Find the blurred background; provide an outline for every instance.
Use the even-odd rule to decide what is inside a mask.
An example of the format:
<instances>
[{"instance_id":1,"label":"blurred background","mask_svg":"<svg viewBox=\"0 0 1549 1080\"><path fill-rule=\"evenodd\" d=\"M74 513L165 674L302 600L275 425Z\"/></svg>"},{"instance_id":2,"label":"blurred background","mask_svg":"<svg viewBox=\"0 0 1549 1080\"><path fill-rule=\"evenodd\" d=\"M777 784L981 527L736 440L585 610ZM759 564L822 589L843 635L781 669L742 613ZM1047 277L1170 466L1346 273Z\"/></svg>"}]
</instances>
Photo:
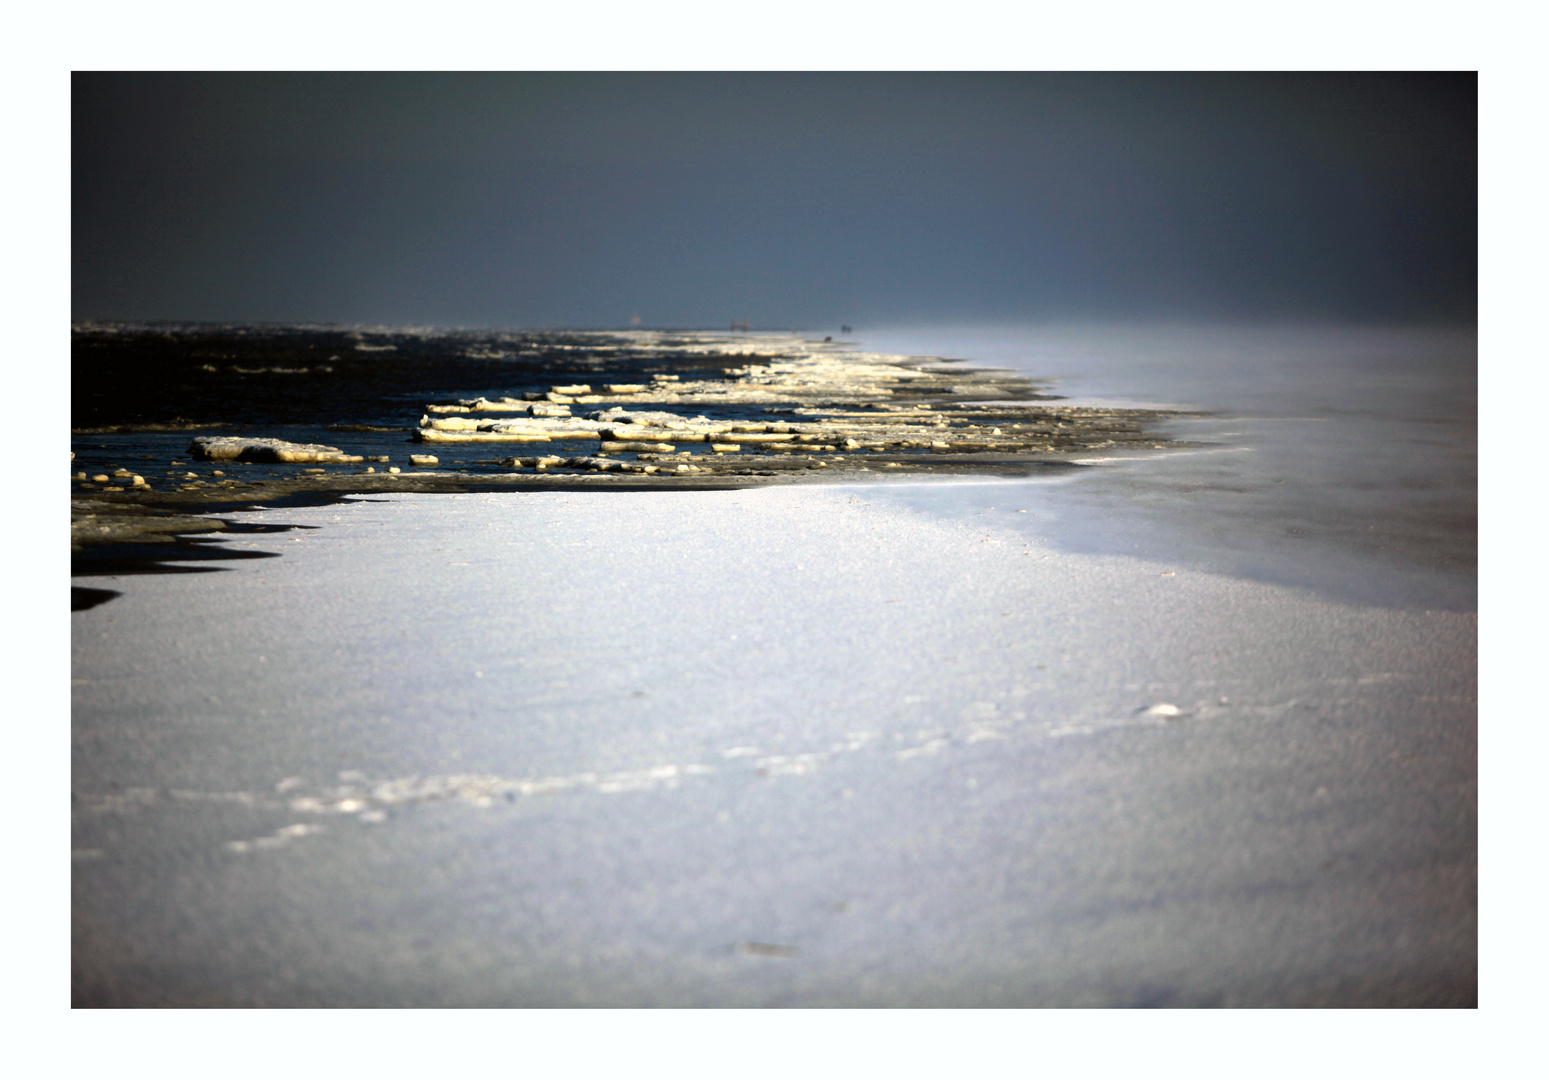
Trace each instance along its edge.
<instances>
[{"instance_id":1,"label":"blurred background","mask_svg":"<svg viewBox=\"0 0 1549 1080\"><path fill-rule=\"evenodd\" d=\"M1477 76L1470 72L1118 74L933 73L450 73L78 73L73 76L73 319L270 321L537 327L724 326L745 318L756 329L1050 320L1258 320L1472 323L1477 295Z\"/></svg>"}]
</instances>

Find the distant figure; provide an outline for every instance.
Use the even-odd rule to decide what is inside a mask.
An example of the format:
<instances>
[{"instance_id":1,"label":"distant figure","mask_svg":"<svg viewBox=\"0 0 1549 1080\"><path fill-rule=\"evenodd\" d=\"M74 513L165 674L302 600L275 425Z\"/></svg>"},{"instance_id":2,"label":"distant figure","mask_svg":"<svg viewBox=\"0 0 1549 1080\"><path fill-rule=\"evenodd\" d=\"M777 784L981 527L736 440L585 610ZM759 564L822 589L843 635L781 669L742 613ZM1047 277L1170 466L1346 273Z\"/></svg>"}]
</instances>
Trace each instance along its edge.
<instances>
[{"instance_id":1,"label":"distant figure","mask_svg":"<svg viewBox=\"0 0 1549 1080\"><path fill-rule=\"evenodd\" d=\"M824 340L823 338L824 343L831 343L833 340L832 336L825 336Z\"/></svg>"},{"instance_id":2,"label":"distant figure","mask_svg":"<svg viewBox=\"0 0 1549 1080\"><path fill-rule=\"evenodd\" d=\"M641 324L641 317L637 312L630 317L630 324L633 326L637 326Z\"/></svg>"},{"instance_id":3,"label":"distant figure","mask_svg":"<svg viewBox=\"0 0 1549 1080\"><path fill-rule=\"evenodd\" d=\"M746 317L741 320L733 319L731 323L731 332L749 332L749 323Z\"/></svg>"},{"instance_id":4,"label":"distant figure","mask_svg":"<svg viewBox=\"0 0 1549 1080\"><path fill-rule=\"evenodd\" d=\"M841 325L841 333L847 335L852 334L852 328L847 325Z\"/></svg>"}]
</instances>

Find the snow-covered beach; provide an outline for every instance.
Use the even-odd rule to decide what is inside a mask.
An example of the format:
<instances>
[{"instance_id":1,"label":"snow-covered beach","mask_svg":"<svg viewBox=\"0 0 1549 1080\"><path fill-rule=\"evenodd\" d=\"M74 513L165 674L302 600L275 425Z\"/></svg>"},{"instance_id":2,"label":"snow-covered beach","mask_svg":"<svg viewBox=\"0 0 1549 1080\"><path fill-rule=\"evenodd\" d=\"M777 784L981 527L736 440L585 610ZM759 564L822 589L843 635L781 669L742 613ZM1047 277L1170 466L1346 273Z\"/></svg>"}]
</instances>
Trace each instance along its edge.
<instances>
[{"instance_id":1,"label":"snow-covered beach","mask_svg":"<svg viewBox=\"0 0 1549 1080\"><path fill-rule=\"evenodd\" d=\"M76 579L124 594L73 616L74 992L78 1005L1472 1005L1476 999L1476 614L1474 609L1471 336L1415 333L1174 337L1166 384L1115 341L1010 333L880 335L871 346L1026 365L1068 392L1219 410L1178 426L1210 449L1103 465L1060 478L876 480L724 491L587 491L379 495L346 504L236 514L305 528L230 539L228 547L282 553L212 573Z\"/></svg>"}]
</instances>

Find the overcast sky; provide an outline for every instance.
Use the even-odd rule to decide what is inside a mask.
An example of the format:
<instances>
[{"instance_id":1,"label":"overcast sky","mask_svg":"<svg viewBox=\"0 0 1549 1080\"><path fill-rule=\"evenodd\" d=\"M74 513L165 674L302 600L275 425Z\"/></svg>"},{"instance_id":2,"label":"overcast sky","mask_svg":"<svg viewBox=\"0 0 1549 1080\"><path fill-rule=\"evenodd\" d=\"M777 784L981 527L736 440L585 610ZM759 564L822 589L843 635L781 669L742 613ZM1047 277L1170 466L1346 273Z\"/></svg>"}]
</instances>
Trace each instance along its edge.
<instances>
[{"instance_id":1,"label":"overcast sky","mask_svg":"<svg viewBox=\"0 0 1549 1080\"><path fill-rule=\"evenodd\" d=\"M235 320L486 326L621 326L721 326L745 316L758 328L1053 319L1296 319L1472 321L1476 295L1476 78L1471 74L1410 75L636 74L109 74L74 76L73 318Z\"/></svg>"}]
</instances>

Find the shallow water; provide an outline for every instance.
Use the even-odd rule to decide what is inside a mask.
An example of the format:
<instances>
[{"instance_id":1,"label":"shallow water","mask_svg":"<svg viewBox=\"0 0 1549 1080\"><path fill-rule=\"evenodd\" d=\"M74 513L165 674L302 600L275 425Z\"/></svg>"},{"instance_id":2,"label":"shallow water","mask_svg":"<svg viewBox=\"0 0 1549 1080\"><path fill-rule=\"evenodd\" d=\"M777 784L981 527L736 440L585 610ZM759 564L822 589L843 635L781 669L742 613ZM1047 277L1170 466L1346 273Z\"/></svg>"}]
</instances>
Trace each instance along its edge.
<instances>
[{"instance_id":1,"label":"shallow water","mask_svg":"<svg viewBox=\"0 0 1549 1080\"><path fill-rule=\"evenodd\" d=\"M503 398L574 382L640 382L667 371L714 382L742 362L738 357L709 355L687 349L688 338L661 335L646 350L617 335L435 329L196 324L187 326L84 324L74 329L72 345L72 470L93 474L124 467L156 484L178 460L189 466L189 444L196 435L241 434L328 445L355 456L391 458L391 465L406 466L409 453L430 453L467 472L507 472L497 462L512 455L512 447L471 444L425 448L412 440L426 403L483 397ZM225 463L222 473L240 479L293 475L295 471L264 464ZM764 418L759 407L695 405L721 419ZM324 465L325 472L358 472L355 465Z\"/></svg>"},{"instance_id":2,"label":"shallow water","mask_svg":"<svg viewBox=\"0 0 1549 1080\"><path fill-rule=\"evenodd\" d=\"M1045 326L916 328L862 333L857 343L866 350L964 359L1044 380L1070 404L1161 407L1208 413L1167 421L1158 433L1206 447L1100 462L1078 472L1040 470L1028 479L967 482L947 478L887 483L889 496L941 516L1010 515L1005 521L1072 552L1139 555L1193 568L1313 589L1355 603L1473 611L1477 603L1477 333L1456 329L1328 327ZM76 377L87 390L76 404L76 422L99 425L222 418L228 422L202 431L77 432L71 469L93 475L125 467L159 486L211 468L187 456L192 435L240 429L299 442L320 442L406 468L412 428L425 401L509 394L606 370L645 378L663 358L574 349L555 335L534 342L500 333L211 328L168 338L82 334L77 340ZM510 447L433 447L443 466L471 473L497 472ZM293 474L282 466L221 462L222 474L242 481Z\"/></svg>"},{"instance_id":3,"label":"shallow water","mask_svg":"<svg viewBox=\"0 0 1549 1080\"><path fill-rule=\"evenodd\" d=\"M866 333L868 349L966 358L1056 380L1052 388L1075 404L1118 404L1206 410L1212 416L1171 421L1162 430L1175 437L1214 444L1207 449L1097 465L1077 476L948 486L917 483L892 489L893 497L946 516L1002 513L1005 523L1032 530L1069 551L1144 555L1195 568L1307 588L1355 603L1472 611L1477 605L1477 336L1474 330L1316 327L1044 327L984 329L946 328Z\"/></svg>"}]
</instances>

